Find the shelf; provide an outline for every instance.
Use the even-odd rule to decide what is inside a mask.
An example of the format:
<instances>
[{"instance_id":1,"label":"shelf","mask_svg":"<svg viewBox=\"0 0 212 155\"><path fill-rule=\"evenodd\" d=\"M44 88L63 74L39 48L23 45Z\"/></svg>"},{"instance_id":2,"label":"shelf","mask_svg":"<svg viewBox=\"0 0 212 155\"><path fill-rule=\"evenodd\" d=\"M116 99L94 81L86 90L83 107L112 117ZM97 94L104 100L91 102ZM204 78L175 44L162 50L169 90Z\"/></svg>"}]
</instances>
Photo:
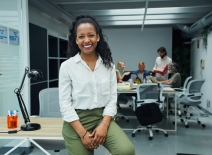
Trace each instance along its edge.
<instances>
[{"instance_id":1,"label":"shelf","mask_svg":"<svg viewBox=\"0 0 212 155\"><path fill-rule=\"evenodd\" d=\"M48 68L49 74L49 80L56 79L58 78L58 71L59 69L58 64L58 60L54 59L50 59L49 62L49 70Z\"/></svg>"},{"instance_id":2,"label":"shelf","mask_svg":"<svg viewBox=\"0 0 212 155\"><path fill-rule=\"evenodd\" d=\"M58 80L56 81L49 82L49 88L54 87L58 87Z\"/></svg>"},{"instance_id":3,"label":"shelf","mask_svg":"<svg viewBox=\"0 0 212 155\"><path fill-rule=\"evenodd\" d=\"M66 58L67 57L66 52L67 54L68 45L68 41L67 40L59 39L59 45L60 49L59 47L60 53L60 57Z\"/></svg>"},{"instance_id":4,"label":"shelf","mask_svg":"<svg viewBox=\"0 0 212 155\"><path fill-rule=\"evenodd\" d=\"M54 37L49 35L48 38L48 45L49 53L49 57L58 57L58 38Z\"/></svg>"}]
</instances>

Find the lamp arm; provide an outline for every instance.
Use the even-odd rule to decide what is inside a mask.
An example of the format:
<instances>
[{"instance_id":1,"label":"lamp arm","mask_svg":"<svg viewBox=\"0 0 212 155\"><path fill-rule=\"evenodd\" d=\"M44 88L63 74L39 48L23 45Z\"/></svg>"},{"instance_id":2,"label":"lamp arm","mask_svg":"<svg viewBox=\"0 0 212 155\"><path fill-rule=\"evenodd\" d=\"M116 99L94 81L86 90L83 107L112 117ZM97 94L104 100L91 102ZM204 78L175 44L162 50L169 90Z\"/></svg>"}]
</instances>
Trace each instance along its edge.
<instances>
[{"instance_id":1,"label":"lamp arm","mask_svg":"<svg viewBox=\"0 0 212 155\"><path fill-rule=\"evenodd\" d=\"M28 124L26 123L30 122L29 115L28 115L26 107L22 97L20 93L15 94L17 95L18 100L19 104L22 114L22 115L24 119L25 124Z\"/></svg>"},{"instance_id":2,"label":"lamp arm","mask_svg":"<svg viewBox=\"0 0 212 155\"><path fill-rule=\"evenodd\" d=\"M27 68L26 66L25 71L24 76L23 76L21 84L19 88L20 93L21 91L25 80L27 73L28 75L29 70L28 66Z\"/></svg>"},{"instance_id":3,"label":"lamp arm","mask_svg":"<svg viewBox=\"0 0 212 155\"><path fill-rule=\"evenodd\" d=\"M26 108L25 104L21 95L22 88L27 74L28 74L29 70L29 69L27 66L25 69L24 77L23 75L22 81L20 87L15 89L14 92L17 96L19 104L22 114L22 115L24 119L26 125L29 121L30 122L29 116Z\"/></svg>"}]
</instances>

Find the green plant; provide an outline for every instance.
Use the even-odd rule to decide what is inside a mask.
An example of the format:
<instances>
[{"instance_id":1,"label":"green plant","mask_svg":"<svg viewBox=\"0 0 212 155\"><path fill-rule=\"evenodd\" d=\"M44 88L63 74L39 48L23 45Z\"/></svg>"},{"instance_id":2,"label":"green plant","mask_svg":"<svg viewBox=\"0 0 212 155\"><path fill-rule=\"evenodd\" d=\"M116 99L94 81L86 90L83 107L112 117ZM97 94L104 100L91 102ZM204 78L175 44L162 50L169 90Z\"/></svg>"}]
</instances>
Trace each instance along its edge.
<instances>
[{"instance_id":1,"label":"green plant","mask_svg":"<svg viewBox=\"0 0 212 155\"><path fill-rule=\"evenodd\" d=\"M203 29L203 30L201 34L202 34L203 38L203 43L206 50L207 47L207 39L209 32L210 34L211 28L210 29L211 25L207 26Z\"/></svg>"},{"instance_id":2,"label":"green plant","mask_svg":"<svg viewBox=\"0 0 212 155\"><path fill-rule=\"evenodd\" d=\"M181 80L181 84L182 86L184 82L187 77L190 76L190 49L185 47L179 47L175 48L175 49L172 54L173 62L174 62L178 63L180 67Z\"/></svg>"}]
</instances>

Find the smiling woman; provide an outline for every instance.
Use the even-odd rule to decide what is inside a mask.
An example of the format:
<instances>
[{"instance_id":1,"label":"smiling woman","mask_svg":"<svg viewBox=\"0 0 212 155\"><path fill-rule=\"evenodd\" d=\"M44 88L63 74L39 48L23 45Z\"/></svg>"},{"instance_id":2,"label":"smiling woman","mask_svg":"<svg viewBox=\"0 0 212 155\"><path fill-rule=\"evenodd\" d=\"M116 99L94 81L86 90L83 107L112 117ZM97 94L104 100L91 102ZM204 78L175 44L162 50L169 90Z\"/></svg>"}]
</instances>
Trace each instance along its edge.
<instances>
[{"instance_id":1,"label":"smiling woman","mask_svg":"<svg viewBox=\"0 0 212 155\"><path fill-rule=\"evenodd\" d=\"M63 130L63 136L65 140L66 147L69 153L69 154L80 155L94 155L94 149L102 145L106 147L112 154L123 155L135 155L135 150L131 142L123 131L115 122L112 118L116 115L117 89L116 70L112 60L110 49L102 34L102 30L94 18L88 15L83 15L76 17L76 21L73 22L70 31L68 55L69 59L61 64L59 76L59 91L60 109L64 121Z\"/></svg>"}]
</instances>

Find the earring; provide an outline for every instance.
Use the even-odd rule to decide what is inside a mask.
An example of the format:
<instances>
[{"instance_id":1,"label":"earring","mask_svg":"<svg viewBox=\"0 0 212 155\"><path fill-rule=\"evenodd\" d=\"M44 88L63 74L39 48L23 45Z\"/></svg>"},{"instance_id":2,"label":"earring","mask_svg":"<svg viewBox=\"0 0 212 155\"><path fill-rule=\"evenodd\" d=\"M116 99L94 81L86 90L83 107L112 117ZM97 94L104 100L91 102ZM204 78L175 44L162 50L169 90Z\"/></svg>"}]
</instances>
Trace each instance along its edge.
<instances>
[{"instance_id":1,"label":"earring","mask_svg":"<svg viewBox=\"0 0 212 155\"><path fill-rule=\"evenodd\" d=\"M78 42L75 43L78 44Z\"/></svg>"},{"instance_id":2,"label":"earring","mask_svg":"<svg viewBox=\"0 0 212 155\"><path fill-rule=\"evenodd\" d=\"M98 39L97 42L99 41Z\"/></svg>"}]
</instances>

